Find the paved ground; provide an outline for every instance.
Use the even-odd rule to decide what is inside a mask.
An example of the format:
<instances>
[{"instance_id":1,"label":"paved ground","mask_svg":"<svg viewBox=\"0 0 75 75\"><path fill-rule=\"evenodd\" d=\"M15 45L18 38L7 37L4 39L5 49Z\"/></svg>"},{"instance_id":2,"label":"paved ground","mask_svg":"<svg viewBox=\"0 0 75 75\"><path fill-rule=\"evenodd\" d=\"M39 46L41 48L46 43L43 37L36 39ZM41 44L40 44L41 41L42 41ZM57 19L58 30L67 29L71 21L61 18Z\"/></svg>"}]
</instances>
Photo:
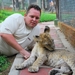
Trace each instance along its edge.
<instances>
[{"instance_id":1,"label":"paved ground","mask_svg":"<svg viewBox=\"0 0 75 75\"><path fill-rule=\"evenodd\" d=\"M70 51L75 52L74 50L75 50L67 40L64 35L60 30L60 28L55 26L53 21L51 22L46 22L40 23L41 31L42 33L44 28L47 24L51 29L51 30L50 34L54 40L55 44L55 48L58 49L65 49ZM24 60L20 54L18 54L15 59L12 66L8 75L33 75L27 72L29 71L25 70L20 70L22 71L15 70L14 65L19 64L17 63L22 63ZM44 70L46 73L46 70L44 69L43 68L41 72L40 71L41 74L41 75L42 75L43 72L44 74ZM35 75L40 75L40 74L37 74ZM25 74L26 73L28 74ZM46 74L45 73L45 75L46 75Z\"/></svg>"}]
</instances>

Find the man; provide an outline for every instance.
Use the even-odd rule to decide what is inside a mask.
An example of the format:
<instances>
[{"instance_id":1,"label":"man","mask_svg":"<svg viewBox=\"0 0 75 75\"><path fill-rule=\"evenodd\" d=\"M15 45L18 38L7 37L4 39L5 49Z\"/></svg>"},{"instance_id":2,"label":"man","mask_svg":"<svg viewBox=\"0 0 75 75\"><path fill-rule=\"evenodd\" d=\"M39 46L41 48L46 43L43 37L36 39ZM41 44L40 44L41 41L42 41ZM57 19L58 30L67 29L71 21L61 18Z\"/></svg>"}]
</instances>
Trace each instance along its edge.
<instances>
[{"instance_id":1,"label":"man","mask_svg":"<svg viewBox=\"0 0 75 75\"><path fill-rule=\"evenodd\" d=\"M16 13L12 15L11 15L8 17L1 23L0 28L0 53L4 54L8 56L14 55L15 54L19 52L23 55L23 58L24 56L26 60L30 55L30 53L24 49L31 44L32 44L33 40L33 36L38 35L39 35L40 31L39 33L40 30L38 29L40 29L37 24L38 24L39 20L40 20L41 10L39 6L35 5L30 5L28 8L26 13L24 17L20 14Z\"/></svg>"},{"instance_id":2,"label":"man","mask_svg":"<svg viewBox=\"0 0 75 75\"><path fill-rule=\"evenodd\" d=\"M55 13L55 9L53 0L49 0L49 7L50 5L49 11L53 13L54 11Z\"/></svg>"}]
</instances>

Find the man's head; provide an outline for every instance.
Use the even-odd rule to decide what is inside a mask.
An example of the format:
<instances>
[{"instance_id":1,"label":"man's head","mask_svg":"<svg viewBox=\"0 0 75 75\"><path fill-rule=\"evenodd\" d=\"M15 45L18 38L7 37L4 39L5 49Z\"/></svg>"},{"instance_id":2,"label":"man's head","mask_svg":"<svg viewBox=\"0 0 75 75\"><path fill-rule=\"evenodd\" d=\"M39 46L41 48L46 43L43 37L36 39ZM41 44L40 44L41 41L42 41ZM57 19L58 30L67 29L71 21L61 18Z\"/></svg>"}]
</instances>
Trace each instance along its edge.
<instances>
[{"instance_id":1,"label":"man's head","mask_svg":"<svg viewBox=\"0 0 75 75\"><path fill-rule=\"evenodd\" d=\"M27 10L27 11L25 15L25 22L27 26L27 27L32 28L36 26L40 19L41 11L40 7L37 5L30 5Z\"/></svg>"}]
</instances>

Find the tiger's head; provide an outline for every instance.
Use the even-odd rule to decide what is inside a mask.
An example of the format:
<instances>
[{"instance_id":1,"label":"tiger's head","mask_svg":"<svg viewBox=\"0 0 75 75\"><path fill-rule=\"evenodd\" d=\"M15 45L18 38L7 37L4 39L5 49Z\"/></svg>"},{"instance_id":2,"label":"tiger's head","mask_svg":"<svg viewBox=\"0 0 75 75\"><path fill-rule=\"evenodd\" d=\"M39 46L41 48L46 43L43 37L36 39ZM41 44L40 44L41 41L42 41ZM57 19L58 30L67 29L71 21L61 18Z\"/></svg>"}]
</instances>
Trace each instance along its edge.
<instances>
[{"instance_id":1,"label":"tiger's head","mask_svg":"<svg viewBox=\"0 0 75 75\"><path fill-rule=\"evenodd\" d=\"M42 47L48 50L53 51L54 51L55 48L54 41L51 37L50 34L50 28L47 26L46 25L43 33L41 33L38 37L37 34L34 38L35 41Z\"/></svg>"}]
</instances>

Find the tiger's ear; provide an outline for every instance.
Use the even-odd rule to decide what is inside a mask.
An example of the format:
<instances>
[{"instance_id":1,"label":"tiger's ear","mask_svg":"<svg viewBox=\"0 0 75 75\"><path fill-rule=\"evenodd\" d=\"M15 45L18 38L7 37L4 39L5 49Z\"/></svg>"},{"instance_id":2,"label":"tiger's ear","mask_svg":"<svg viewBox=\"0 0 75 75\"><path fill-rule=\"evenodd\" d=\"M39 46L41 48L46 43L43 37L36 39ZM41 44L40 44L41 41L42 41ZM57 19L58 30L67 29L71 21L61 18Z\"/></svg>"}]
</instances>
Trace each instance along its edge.
<instances>
[{"instance_id":1,"label":"tiger's ear","mask_svg":"<svg viewBox=\"0 0 75 75\"><path fill-rule=\"evenodd\" d=\"M41 40L43 39L40 39L40 36L36 36L38 35L34 36L34 41L39 42L43 41Z\"/></svg>"},{"instance_id":2,"label":"tiger's ear","mask_svg":"<svg viewBox=\"0 0 75 75\"><path fill-rule=\"evenodd\" d=\"M49 33L50 31L50 27L49 26L45 26L44 33L47 33L45 32Z\"/></svg>"}]
</instances>

